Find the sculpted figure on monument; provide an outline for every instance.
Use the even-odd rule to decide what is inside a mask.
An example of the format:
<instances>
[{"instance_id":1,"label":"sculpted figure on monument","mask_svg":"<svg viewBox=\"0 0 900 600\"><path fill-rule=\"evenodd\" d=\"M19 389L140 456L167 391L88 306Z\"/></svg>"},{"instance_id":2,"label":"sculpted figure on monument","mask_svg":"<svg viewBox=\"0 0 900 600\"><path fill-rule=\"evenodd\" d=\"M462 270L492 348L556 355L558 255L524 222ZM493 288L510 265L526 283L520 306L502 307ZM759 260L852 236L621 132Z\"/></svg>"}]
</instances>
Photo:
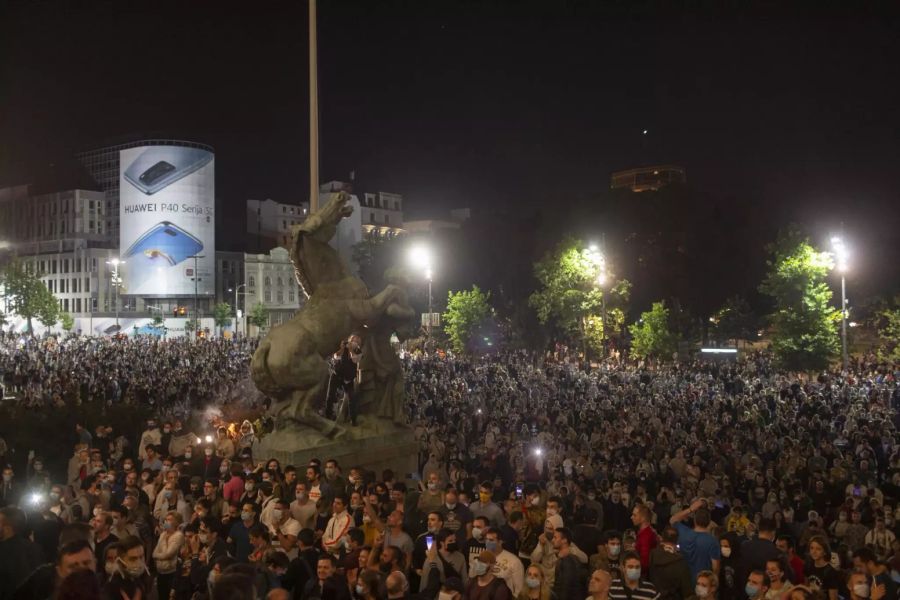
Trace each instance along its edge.
<instances>
[{"instance_id":1,"label":"sculpted figure on monument","mask_svg":"<svg viewBox=\"0 0 900 600\"><path fill-rule=\"evenodd\" d=\"M298 283L308 297L306 304L289 322L272 328L255 353L251 362L251 376L258 389L274 400L271 411L276 418L276 428L286 428L291 422L320 434L320 438L333 437L344 432L335 422L318 414L314 404L324 396L329 372L327 358L352 331L375 330L385 317L396 323L413 318L414 313L407 303L405 290L399 285L388 283L383 291L371 297L364 283L349 270L328 242L335 235L337 224L352 212L348 195L342 192L333 195L321 209L293 228L290 253ZM403 410L401 400L397 408Z\"/></svg>"}]
</instances>

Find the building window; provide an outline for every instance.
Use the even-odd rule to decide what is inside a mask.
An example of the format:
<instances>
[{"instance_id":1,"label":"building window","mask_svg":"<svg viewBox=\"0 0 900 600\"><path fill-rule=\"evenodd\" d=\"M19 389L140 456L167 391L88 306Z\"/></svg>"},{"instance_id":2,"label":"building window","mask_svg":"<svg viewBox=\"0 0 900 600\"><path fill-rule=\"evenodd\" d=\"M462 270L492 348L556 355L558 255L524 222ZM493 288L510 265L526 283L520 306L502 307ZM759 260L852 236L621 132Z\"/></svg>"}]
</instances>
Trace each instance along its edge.
<instances>
[{"instance_id":1,"label":"building window","mask_svg":"<svg viewBox=\"0 0 900 600\"><path fill-rule=\"evenodd\" d=\"M279 290L277 293L277 303L279 304L283 304L284 300L283 291Z\"/></svg>"},{"instance_id":2,"label":"building window","mask_svg":"<svg viewBox=\"0 0 900 600\"><path fill-rule=\"evenodd\" d=\"M288 296L290 304L291 303L295 302L295 293L293 288L290 288Z\"/></svg>"},{"instance_id":3,"label":"building window","mask_svg":"<svg viewBox=\"0 0 900 600\"><path fill-rule=\"evenodd\" d=\"M279 276L277 279L277 284L279 287L283 286L283 281L282 277Z\"/></svg>"},{"instance_id":4,"label":"building window","mask_svg":"<svg viewBox=\"0 0 900 600\"><path fill-rule=\"evenodd\" d=\"M254 276L250 276L248 280L248 284L250 288L256 287L255 286L255 278Z\"/></svg>"},{"instance_id":5,"label":"building window","mask_svg":"<svg viewBox=\"0 0 900 600\"><path fill-rule=\"evenodd\" d=\"M82 300L79 298L75 300L76 309L74 310L78 313L80 313L82 308Z\"/></svg>"},{"instance_id":6,"label":"building window","mask_svg":"<svg viewBox=\"0 0 900 600\"><path fill-rule=\"evenodd\" d=\"M264 293L264 301L267 303L271 303L271 291L267 289Z\"/></svg>"},{"instance_id":7,"label":"building window","mask_svg":"<svg viewBox=\"0 0 900 600\"><path fill-rule=\"evenodd\" d=\"M384 224L389 224L389 216L390 215L386 214L384 216Z\"/></svg>"},{"instance_id":8,"label":"building window","mask_svg":"<svg viewBox=\"0 0 900 600\"><path fill-rule=\"evenodd\" d=\"M90 278L85 276L84 281L84 291L87 293L91 292L90 291Z\"/></svg>"},{"instance_id":9,"label":"building window","mask_svg":"<svg viewBox=\"0 0 900 600\"><path fill-rule=\"evenodd\" d=\"M264 286L268 288L269 287L271 286L271 278L268 276L267 275L264 279Z\"/></svg>"}]
</instances>

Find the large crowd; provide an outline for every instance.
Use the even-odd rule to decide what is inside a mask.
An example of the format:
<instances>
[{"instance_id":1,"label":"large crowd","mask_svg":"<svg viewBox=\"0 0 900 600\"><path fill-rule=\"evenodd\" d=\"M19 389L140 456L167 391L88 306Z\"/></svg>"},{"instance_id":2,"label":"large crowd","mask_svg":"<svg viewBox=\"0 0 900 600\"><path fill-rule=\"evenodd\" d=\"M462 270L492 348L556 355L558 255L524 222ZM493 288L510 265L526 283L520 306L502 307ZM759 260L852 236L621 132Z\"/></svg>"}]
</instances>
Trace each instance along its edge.
<instances>
[{"instance_id":1,"label":"large crowd","mask_svg":"<svg viewBox=\"0 0 900 600\"><path fill-rule=\"evenodd\" d=\"M750 352L734 363L645 364L617 358L584 366L561 350L546 355L512 352L476 359L404 356L409 424L420 446L418 473L374 472L324 455L305 464L287 465L259 453L259 434L250 421L228 423L203 410L246 376L250 341L114 341L76 338L42 341L3 340L0 369L10 400L43 411L71 402L153 403L154 414L130 435L111 433L105 423L83 423L58 435L70 437L71 457L51 457L0 446L0 455L17 456L20 463L5 466L0 491L0 598L107 598L113 600L262 599L603 600L896 600L900 573L900 444L897 437L900 392L893 369L862 358L846 373L790 374L776 368L767 354ZM0 422L0 435L16 425Z\"/></svg>"}]
</instances>

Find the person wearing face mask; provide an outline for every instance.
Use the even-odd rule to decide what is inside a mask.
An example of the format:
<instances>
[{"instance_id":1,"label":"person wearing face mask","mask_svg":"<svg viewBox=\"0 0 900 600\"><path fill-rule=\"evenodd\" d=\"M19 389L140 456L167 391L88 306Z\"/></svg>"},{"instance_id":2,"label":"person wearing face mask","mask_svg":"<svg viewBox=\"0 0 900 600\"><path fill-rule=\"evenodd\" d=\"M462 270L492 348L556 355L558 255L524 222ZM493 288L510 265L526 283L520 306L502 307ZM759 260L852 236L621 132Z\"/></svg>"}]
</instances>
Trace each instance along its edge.
<instances>
[{"instance_id":1,"label":"person wearing face mask","mask_svg":"<svg viewBox=\"0 0 900 600\"><path fill-rule=\"evenodd\" d=\"M435 538L440 531L444 529L443 517L439 511L432 511L427 514L426 523L427 530L415 539L414 544L411 564L413 571L413 576L411 580L411 584L414 589L418 589L420 580L423 575L423 566L425 561L428 548L427 542L429 538L434 542Z\"/></svg>"},{"instance_id":2,"label":"person wearing face mask","mask_svg":"<svg viewBox=\"0 0 900 600\"><path fill-rule=\"evenodd\" d=\"M466 541L466 548L468 556L468 563L470 571L474 562L481 553L486 547L484 543L485 535L489 525L486 517L476 517L473 521L473 525L471 529L471 536Z\"/></svg>"},{"instance_id":3,"label":"person wearing face mask","mask_svg":"<svg viewBox=\"0 0 900 600\"><path fill-rule=\"evenodd\" d=\"M210 479L217 478L221 475L219 471L222 460L219 456L215 454L215 447L211 444L207 444L202 447L201 456L196 456L192 451L190 461L190 473L195 476L198 476L204 479Z\"/></svg>"},{"instance_id":4,"label":"person wearing face mask","mask_svg":"<svg viewBox=\"0 0 900 600\"><path fill-rule=\"evenodd\" d=\"M469 509L459 502L459 496L456 488L448 488L445 494L444 503L439 510L442 516L445 528L453 532L458 534L459 538L464 541L468 538L474 517Z\"/></svg>"},{"instance_id":5,"label":"person wearing face mask","mask_svg":"<svg viewBox=\"0 0 900 600\"><path fill-rule=\"evenodd\" d=\"M181 420L175 420L172 430L168 446L164 446L164 451L168 450L168 455L176 459L181 460L187 458L185 453L196 439L196 435L192 432L185 429Z\"/></svg>"},{"instance_id":6,"label":"person wearing face mask","mask_svg":"<svg viewBox=\"0 0 900 600\"><path fill-rule=\"evenodd\" d=\"M376 573L369 571L363 571L358 578L353 588L354 599L363 600L380 600L387 597L387 590L381 577Z\"/></svg>"},{"instance_id":7,"label":"person wearing face mask","mask_svg":"<svg viewBox=\"0 0 900 600\"><path fill-rule=\"evenodd\" d=\"M763 600L767 592L770 581L765 572L757 570L752 570L749 574L746 582L744 592L747 600Z\"/></svg>"},{"instance_id":8,"label":"person wearing face mask","mask_svg":"<svg viewBox=\"0 0 900 600\"><path fill-rule=\"evenodd\" d=\"M785 580L785 567L782 559L768 560L766 566L766 573L770 580L769 587L765 595L766 600L777 600L782 597L784 593L791 589L793 586L791 582Z\"/></svg>"},{"instance_id":9,"label":"person wearing face mask","mask_svg":"<svg viewBox=\"0 0 900 600\"><path fill-rule=\"evenodd\" d=\"M512 600L512 594L504 581L494 576L495 556L490 551L484 550L478 555L477 559L473 562L469 580L466 586L466 598L482 600Z\"/></svg>"},{"instance_id":10,"label":"person wearing face mask","mask_svg":"<svg viewBox=\"0 0 900 600\"><path fill-rule=\"evenodd\" d=\"M152 588L152 580L145 563L144 546L140 538L128 537L119 542L118 570L111 577L105 589L108 598L127 598L133 600L137 598L147 598Z\"/></svg>"},{"instance_id":11,"label":"person wearing face mask","mask_svg":"<svg viewBox=\"0 0 900 600\"><path fill-rule=\"evenodd\" d=\"M244 482L244 491L240 497L238 504L241 505L248 503L256 504L259 496L258 487L258 483L255 475L248 475Z\"/></svg>"},{"instance_id":12,"label":"person wearing face mask","mask_svg":"<svg viewBox=\"0 0 900 600\"><path fill-rule=\"evenodd\" d=\"M469 505L469 509L475 517L484 517L488 519L490 525L496 527L500 527L504 525L506 521L502 510L499 505L492 501L493 485L490 481L484 481L479 487L478 500Z\"/></svg>"},{"instance_id":13,"label":"person wearing face mask","mask_svg":"<svg viewBox=\"0 0 900 600\"><path fill-rule=\"evenodd\" d=\"M622 536L618 531L611 530L604 533L601 539L601 543L597 547L597 553L590 556L589 564L591 572L601 570L611 574L615 573L619 569L622 546L621 540Z\"/></svg>"},{"instance_id":14,"label":"person wearing face mask","mask_svg":"<svg viewBox=\"0 0 900 600\"><path fill-rule=\"evenodd\" d=\"M718 591L719 581L717 576L711 570L703 570L698 573L694 588L693 595L689 597L689 600L715 600L718 596Z\"/></svg>"},{"instance_id":15,"label":"person wearing face mask","mask_svg":"<svg viewBox=\"0 0 900 600\"><path fill-rule=\"evenodd\" d=\"M514 554L504 549L503 546L500 530L496 528L489 528L485 535L485 548L494 554L496 559L495 574L506 582L513 596L518 596L524 586L524 568L520 559Z\"/></svg>"},{"instance_id":16,"label":"person wearing face mask","mask_svg":"<svg viewBox=\"0 0 900 600\"><path fill-rule=\"evenodd\" d=\"M891 570L886 563L879 559L874 551L870 548L860 548L853 552L853 560L854 568L871 576L872 590L872 598L874 599L876 595L882 595L888 598L897 598L898 582L892 577Z\"/></svg>"},{"instance_id":17,"label":"person wearing face mask","mask_svg":"<svg viewBox=\"0 0 900 600\"><path fill-rule=\"evenodd\" d=\"M422 576L418 587L423 597L432 598L437 594L442 584L446 584L447 580L458 579L465 582L468 577L468 568L465 557L458 549L456 534L442 528L434 537L433 544L426 551L425 558L422 568Z\"/></svg>"},{"instance_id":18,"label":"person wearing face mask","mask_svg":"<svg viewBox=\"0 0 900 600\"><path fill-rule=\"evenodd\" d=\"M346 478L341 474L341 470L338 461L334 459L328 459L325 463L323 474L323 480L332 491L332 495L346 493L348 482Z\"/></svg>"},{"instance_id":19,"label":"person wearing face mask","mask_svg":"<svg viewBox=\"0 0 900 600\"><path fill-rule=\"evenodd\" d=\"M440 477L437 472L432 471L428 474L425 486L419 497L417 507L420 512L426 513L429 511L439 510L444 501L444 494L440 487Z\"/></svg>"},{"instance_id":20,"label":"person wearing face mask","mask_svg":"<svg viewBox=\"0 0 900 600\"><path fill-rule=\"evenodd\" d=\"M542 569L536 565L530 565L525 573L523 589L519 593L515 600L550 600L550 590L543 585L543 579L544 577Z\"/></svg>"},{"instance_id":21,"label":"person wearing face mask","mask_svg":"<svg viewBox=\"0 0 900 600\"><path fill-rule=\"evenodd\" d=\"M640 555L633 551L629 551L623 555L621 576L615 577L610 585L609 594L610 600L658 600L660 595L653 583L642 576L641 559Z\"/></svg>"},{"instance_id":22,"label":"person wearing face mask","mask_svg":"<svg viewBox=\"0 0 900 600\"><path fill-rule=\"evenodd\" d=\"M685 558L678 550L679 532L671 525L664 529L660 538L660 544L652 550L650 555L649 578L663 598L686 598L692 594L692 579L689 566Z\"/></svg>"},{"instance_id":23,"label":"person wearing face mask","mask_svg":"<svg viewBox=\"0 0 900 600\"><path fill-rule=\"evenodd\" d=\"M176 575L178 555L184 542L184 534L178 529L182 522L181 515L175 511L170 511L165 517L161 527L162 531L152 555L155 563L157 575L157 588L160 598L168 598Z\"/></svg>"},{"instance_id":24,"label":"person wearing face mask","mask_svg":"<svg viewBox=\"0 0 900 600\"><path fill-rule=\"evenodd\" d=\"M252 550L249 537L249 532L256 522L256 505L247 501L242 506L239 521L232 524L231 528L228 535L227 542L232 550L231 554L240 562L247 562L249 555Z\"/></svg>"},{"instance_id":25,"label":"person wearing face mask","mask_svg":"<svg viewBox=\"0 0 900 600\"><path fill-rule=\"evenodd\" d=\"M852 572L848 578L846 587L849 592L849 600L880 600L886 597L890 598L886 593L885 585L879 585L871 586L869 579L865 573L861 572Z\"/></svg>"}]
</instances>

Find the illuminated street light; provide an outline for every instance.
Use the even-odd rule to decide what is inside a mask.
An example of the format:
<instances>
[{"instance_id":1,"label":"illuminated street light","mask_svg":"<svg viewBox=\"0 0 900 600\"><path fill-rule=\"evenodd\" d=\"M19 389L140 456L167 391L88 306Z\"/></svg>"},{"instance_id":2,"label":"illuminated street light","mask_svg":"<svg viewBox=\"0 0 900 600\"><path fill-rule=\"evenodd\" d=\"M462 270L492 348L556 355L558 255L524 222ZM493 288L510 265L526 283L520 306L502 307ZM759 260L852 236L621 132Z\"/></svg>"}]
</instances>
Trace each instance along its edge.
<instances>
[{"instance_id":1,"label":"illuminated street light","mask_svg":"<svg viewBox=\"0 0 900 600\"><path fill-rule=\"evenodd\" d=\"M838 236L832 236L831 242L836 260L836 268L841 274L841 297L842 343L842 362L843 370L846 371L848 366L847 329L847 311L846 284L845 275L849 267L848 262L849 252L842 238Z\"/></svg>"},{"instance_id":2,"label":"illuminated street light","mask_svg":"<svg viewBox=\"0 0 900 600\"><path fill-rule=\"evenodd\" d=\"M432 335L433 303L432 288L433 276L434 274L432 260L432 254L430 248L423 244L416 244L409 250L409 263L416 269L422 270L424 276L428 283L428 315L426 327L427 338L426 339L426 350L430 343Z\"/></svg>"},{"instance_id":3,"label":"illuminated street light","mask_svg":"<svg viewBox=\"0 0 900 600\"><path fill-rule=\"evenodd\" d=\"M115 300L116 329L117 335L119 330L119 288L121 285L121 279L119 276L119 266L124 264L126 262L117 258L113 258L105 263L112 266L113 270L111 283L113 284L115 291Z\"/></svg>"}]
</instances>

